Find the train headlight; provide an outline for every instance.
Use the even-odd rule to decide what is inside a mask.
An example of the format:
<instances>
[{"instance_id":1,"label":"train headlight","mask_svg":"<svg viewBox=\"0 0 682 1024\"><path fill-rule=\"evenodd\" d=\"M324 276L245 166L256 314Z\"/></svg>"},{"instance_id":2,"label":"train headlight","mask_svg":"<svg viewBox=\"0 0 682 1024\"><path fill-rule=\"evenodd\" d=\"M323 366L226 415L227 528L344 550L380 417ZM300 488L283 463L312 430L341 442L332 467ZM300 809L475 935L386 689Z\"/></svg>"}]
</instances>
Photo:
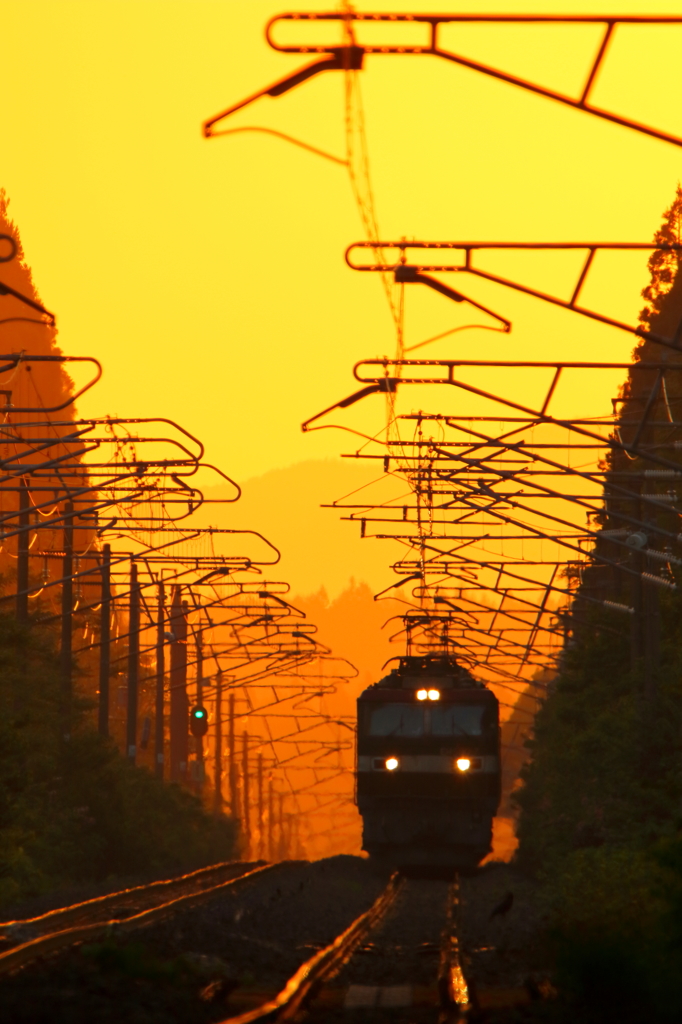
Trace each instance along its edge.
<instances>
[{"instance_id":1,"label":"train headlight","mask_svg":"<svg viewBox=\"0 0 682 1024\"><path fill-rule=\"evenodd\" d=\"M399 760L394 757L388 757L385 762L385 766L387 770L392 771L399 767Z\"/></svg>"},{"instance_id":2,"label":"train headlight","mask_svg":"<svg viewBox=\"0 0 682 1024\"><path fill-rule=\"evenodd\" d=\"M439 700L440 696L440 691L435 689L429 689L428 692L428 699L434 701Z\"/></svg>"},{"instance_id":3,"label":"train headlight","mask_svg":"<svg viewBox=\"0 0 682 1024\"><path fill-rule=\"evenodd\" d=\"M456 764L457 769L461 772L467 772L471 767L471 759L462 757L457 759Z\"/></svg>"},{"instance_id":4,"label":"train headlight","mask_svg":"<svg viewBox=\"0 0 682 1024\"><path fill-rule=\"evenodd\" d=\"M416 695L418 700L422 701L427 699L427 690L425 689L421 689L417 691Z\"/></svg>"}]
</instances>

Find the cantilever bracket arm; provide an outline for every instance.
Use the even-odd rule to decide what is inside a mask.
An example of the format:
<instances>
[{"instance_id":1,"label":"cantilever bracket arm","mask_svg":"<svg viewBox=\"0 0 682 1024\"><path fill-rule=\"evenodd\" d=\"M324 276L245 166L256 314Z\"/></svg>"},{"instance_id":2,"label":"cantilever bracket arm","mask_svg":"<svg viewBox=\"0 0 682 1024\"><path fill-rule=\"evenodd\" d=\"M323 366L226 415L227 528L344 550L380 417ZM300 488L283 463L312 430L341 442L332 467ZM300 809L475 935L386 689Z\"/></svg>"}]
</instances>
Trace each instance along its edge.
<instances>
[{"instance_id":1,"label":"cantilever bracket arm","mask_svg":"<svg viewBox=\"0 0 682 1024\"><path fill-rule=\"evenodd\" d=\"M273 31L278 22L340 22L350 29L354 23L408 23L427 26L429 39L416 44L384 45L378 44L348 48L358 50L360 54L389 55L423 55L441 58L589 114L677 146L682 146L682 138L659 130L643 123L625 118L592 104L591 95L616 30L621 25L682 24L682 15L659 16L581 15L511 15L392 13L344 12L289 12L272 18L266 28L266 40L273 49L286 53L331 53L337 50L326 45L282 45L274 42ZM598 44L589 70L579 90L579 98L574 98L488 65L477 62L440 47L438 36L439 26L454 23L514 24L524 23L600 25L604 31Z\"/></svg>"},{"instance_id":2,"label":"cantilever bracket arm","mask_svg":"<svg viewBox=\"0 0 682 1024\"><path fill-rule=\"evenodd\" d=\"M460 293L434 278L420 272L416 266L400 265L393 271L396 283L422 283L434 290L456 302L466 302L502 323L504 332L508 334L511 330L512 323L481 304Z\"/></svg>"},{"instance_id":3,"label":"cantilever bracket arm","mask_svg":"<svg viewBox=\"0 0 682 1024\"><path fill-rule=\"evenodd\" d=\"M48 317L50 327L56 324L56 318L54 314L45 309L42 305L14 289L10 286L0 282L0 296L11 296L38 312ZM2 233L0 236L0 243L5 242L9 244L9 252L0 256L0 263L9 262L14 259L18 252L16 240L10 235Z\"/></svg>"},{"instance_id":4,"label":"cantilever bracket arm","mask_svg":"<svg viewBox=\"0 0 682 1024\"><path fill-rule=\"evenodd\" d=\"M345 254L346 263L351 269L363 272L394 272L396 281L419 281L457 301L467 298L435 279L427 276L423 271L467 273L541 300L606 325L622 330L676 351L682 351L682 318L673 337L665 337L641 325L636 327L599 313L582 305L578 301L596 254L602 251L661 251L678 253L678 259L682 259L682 243L598 242L493 242L447 241L442 242L410 241L404 239L399 241L354 242L348 247ZM562 299L503 276L486 271L474 264L473 257L477 251L536 250L541 251L584 250L587 254L569 299ZM405 259L407 250L437 252L437 262L426 258L415 264L401 264L398 259ZM378 251L384 254L381 262L363 264L356 262L355 249ZM464 261L448 262L445 253L459 250L465 254ZM400 256L390 261L385 254L391 249L400 251ZM497 316L484 307L478 306L492 315Z\"/></svg>"},{"instance_id":5,"label":"cantilever bracket arm","mask_svg":"<svg viewBox=\"0 0 682 1024\"><path fill-rule=\"evenodd\" d=\"M40 313L48 317L49 321L49 325L54 326L56 322L56 318L54 314L44 308L43 306L4 283L0 282L0 296L11 296ZM6 262L3 259L1 262Z\"/></svg>"},{"instance_id":6,"label":"cantilever bracket arm","mask_svg":"<svg viewBox=\"0 0 682 1024\"><path fill-rule=\"evenodd\" d=\"M330 55L307 65L298 71L255 93L204 122L203 127L204 137L209 138L219 133L213 131L214 126L220 121L264 96L278 97L310 78L322 72L329 70L358 70L362 68L364 49L353 46L332 48L328 51Z\"/></svg>"},{"instance_id":7,"label":"cantilever bracket arm","mask_svg":"<svg viewBox=\"0 0 682 1024\"><path fill-rule=\"evenodd\" d=\"M11 406L11 412L16 413L47 413L60 411L71 405L98 382L102 375L102 367L98 360L93 357L89 357L42 355L35 355L19 353L0 355L0 374L12 369L23 363L51 362L62 363L73 363L77 362L94 364L95 372L93 377L77 391L60 404L52 407L39 406L31 407ZM2 411L7 411L9 405L2 407Z\"/></svg>"},{"instance_id":8,"label":"cantilever bracket arm","mask_svg":"<svg viewBox=\"0 0 682 1024\"><path fill-rule=\"evenodd\" d=\"M305 421L301 426L302 432L307 432L313 422L337 408L346 408L365 397L371 394L380 392L387 393L395 393L397 388L398 378L382 377L379 382L371 384L363 388L344 399L337 402Z\"/></svg>"}]
</instances>

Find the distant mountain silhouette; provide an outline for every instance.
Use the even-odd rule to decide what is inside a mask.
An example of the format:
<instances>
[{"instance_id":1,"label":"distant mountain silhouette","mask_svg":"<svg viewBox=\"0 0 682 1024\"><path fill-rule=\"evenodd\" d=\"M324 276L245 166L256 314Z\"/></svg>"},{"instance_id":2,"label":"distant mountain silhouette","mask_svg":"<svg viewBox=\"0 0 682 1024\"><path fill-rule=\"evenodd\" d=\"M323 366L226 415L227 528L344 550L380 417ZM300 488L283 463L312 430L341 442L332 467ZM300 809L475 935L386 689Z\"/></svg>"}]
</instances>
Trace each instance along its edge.
<instances>
[{"instance_id":1,"label":"distant mountain silhouette","mask_svg":"<svg viewBox=\"0 0 682 1024\"><path fill-rule=\"evenodd\" d=\"M233 505L225 507L206 505L195 517L195 522L233 528L254 529L264 534L282 553L281 562L264 572L271 578L286 580L291 584L291 594L316 594L323 586L331 601L349 585L350 580L365 581L373 592L381 590L397 580L389 566L404 550L392 542L360 538L360 525L341 521L348 512L320 507L366 486L378 478L381 487L381 469L372 464L330 459L300 462L286 468L272 470L260 476L239 482L243 492L241 499ZM227 486L207 488L204 493L207 498L227 497L231 489ZM359 503L371 492L368 488L349 499ZM373 486L368 504L372 504L378 489Z\"/></svg>"}]
</instances>

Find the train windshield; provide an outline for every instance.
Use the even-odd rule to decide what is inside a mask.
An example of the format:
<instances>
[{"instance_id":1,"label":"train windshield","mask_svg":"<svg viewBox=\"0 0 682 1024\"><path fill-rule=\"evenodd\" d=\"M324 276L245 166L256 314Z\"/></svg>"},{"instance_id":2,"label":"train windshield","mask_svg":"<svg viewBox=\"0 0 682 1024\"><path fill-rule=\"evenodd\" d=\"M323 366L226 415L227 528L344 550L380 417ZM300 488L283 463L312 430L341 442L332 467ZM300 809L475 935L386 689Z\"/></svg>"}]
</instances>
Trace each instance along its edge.
<instances>
[{"instance_id":1,"label":"train windshield","mask_svg":"<svg viewBox=\"0 0 682 1024\"><path fill-rule=\"evenodd\" d=\"M389 703L371 709L369 721L369 736L400 736L415 737L424 735L424 711L423 707L413 704Z\"/></svg>"},{"instance_id":2,"label":"train windshield","mask_svg":"<svg viewBox=\"0 0 682 1024\"><path fill-rule=\"evenodd\" d=\"M430 709L431 721L431 734L438 736L478 736L482 734L483 720L485 709L484 705L432 705Z\"/></svg>"}]
</instances>

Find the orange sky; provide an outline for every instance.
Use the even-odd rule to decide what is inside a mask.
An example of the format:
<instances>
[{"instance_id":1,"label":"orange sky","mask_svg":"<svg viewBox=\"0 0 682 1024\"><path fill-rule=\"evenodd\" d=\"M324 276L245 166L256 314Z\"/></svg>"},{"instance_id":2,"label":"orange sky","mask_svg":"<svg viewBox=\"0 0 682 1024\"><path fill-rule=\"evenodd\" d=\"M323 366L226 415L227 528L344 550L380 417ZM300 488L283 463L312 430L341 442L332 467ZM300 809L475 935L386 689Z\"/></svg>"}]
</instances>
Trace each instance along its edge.
<instances>
[{"instance_id":1,"label":"orange sky","mask_svg":"<svg viewBox=\"0 0 682 1024\"><path fill-rule=\"evenodd\" d=\"M246 134L207 141L200 135L203 120L306 63L307 58L277 54L263 40L264 23L287 6L268 0L2 0L3 70L7 88L0 108L1 178L43 301L58 317L60 345L71 355L94 355L104 363L105 379L78 404L81 415L162 416L177 420L206 443L208 459L248 486L228 525L262 529L284 550L285 560L270 576L291 579L295 593L311 593L324 583L334 598L351 575L378 590L392 582L383 545L357 540L357 526L336 523L336 512L310 510L350 490L365 467L319 462L354 448L350 436L327 430L304 436L299 423L357 388L350 371L358 359L394 354L395 338L379 280L347 269L342 252L364 234L344 168L266 135ZM650 241L682 175L682 151L431 57L368 57L361 78L377 216L384 238ZM514 322L510 336L474 330L419 350L419 357L628 359L633 338L482 281L457 279L456 286ZM593 95L595 103L682 135L681 27L620 29ZM599 28L450 28L443 39L468 55L576 95L597 42ZM288 133L330 152L344 156L343 75L329 72L276 99L264 99L234 117L229 126L260 125ZM635 323L647 277L646 256L599 258L583 297L609 315ZM481 318L425 289L406 288L406 344ZM506 256L528 285L568 292L576 257L530 257ZM605 374L557 397L561 414L606 411L619 379ZM593 0L494 0L495 12L594 13L604 8ZM427 12L485 9L472 1L376 0L362 9ZM383 397L375 396L334 419L374 432L382 423ZM427 392L404 388L399 396L400 412L422 407ZM652 14L643 0L617 0L619 14ZM531 403L540 381L528 374L513 395ZM462 396L432 388L427 399L441 409ZM656 14L682 14L682 0L657 0ZM292 9L313 10L334 6L301 0ZM494 387L512 386L510 375L497 374Z\"/></svg>"},{"instance_id":2,"label":"orange sky","mask_svg":"<svg viewBox=\"0 0 682 1024\"><path fill-rule=\"evenodd\" d=\"M44 301L58 316L61 345L71 354L93 354L105 363L105 379L80 406L82 414L161 415L177 419L207 442L208 458L239 479L344 450L344 439L330 430L305 437L300 421L353 390L350 367L359 358L393 352L395 339L378 280L346 269L342 250L363 235L344 169L271 137L245 134L206 142L199 131L202 120L304 63L304 58L273 53L262 38L266 18L287 8L270 0L3 0L3 69L8 89L0 111L3 156L0 175ZM369 57L361 75L378 218L383 235L440 238L650 240L682 174L682 151L430 57ZM625 358L633 348L630 337L479 281L468 291L515 321L511 336L472 332L421 351L420 355L493 355ZM622 30L595 93L595 101L682 134L679 74L682 28ZM577 88L595 41L595 30L489 28L460 30L459 49L561 88ZM343 155L343 75L329 72L278 99L267 98L235 117L233 123L271 126ZM607 312L634 321L646 278L641 257L605 266L592 291ZM468 314L434 293L408 288L408 344L459 323ZM477 4L397 0L370 4L366 9L467 11ZM523 11L598 13L601 4L527 1ZM541 287L562 282L543 260L528 271ZM643 13L643 0L619 0L620 13ZM682 13L681 1L659 0L656 13ZM379 398L367 402L367 423L380 417ZM496 0L495 11L517 11L520 4ZM295 9L320 9L303 1Z\"/></svg>"}]
</instances>

